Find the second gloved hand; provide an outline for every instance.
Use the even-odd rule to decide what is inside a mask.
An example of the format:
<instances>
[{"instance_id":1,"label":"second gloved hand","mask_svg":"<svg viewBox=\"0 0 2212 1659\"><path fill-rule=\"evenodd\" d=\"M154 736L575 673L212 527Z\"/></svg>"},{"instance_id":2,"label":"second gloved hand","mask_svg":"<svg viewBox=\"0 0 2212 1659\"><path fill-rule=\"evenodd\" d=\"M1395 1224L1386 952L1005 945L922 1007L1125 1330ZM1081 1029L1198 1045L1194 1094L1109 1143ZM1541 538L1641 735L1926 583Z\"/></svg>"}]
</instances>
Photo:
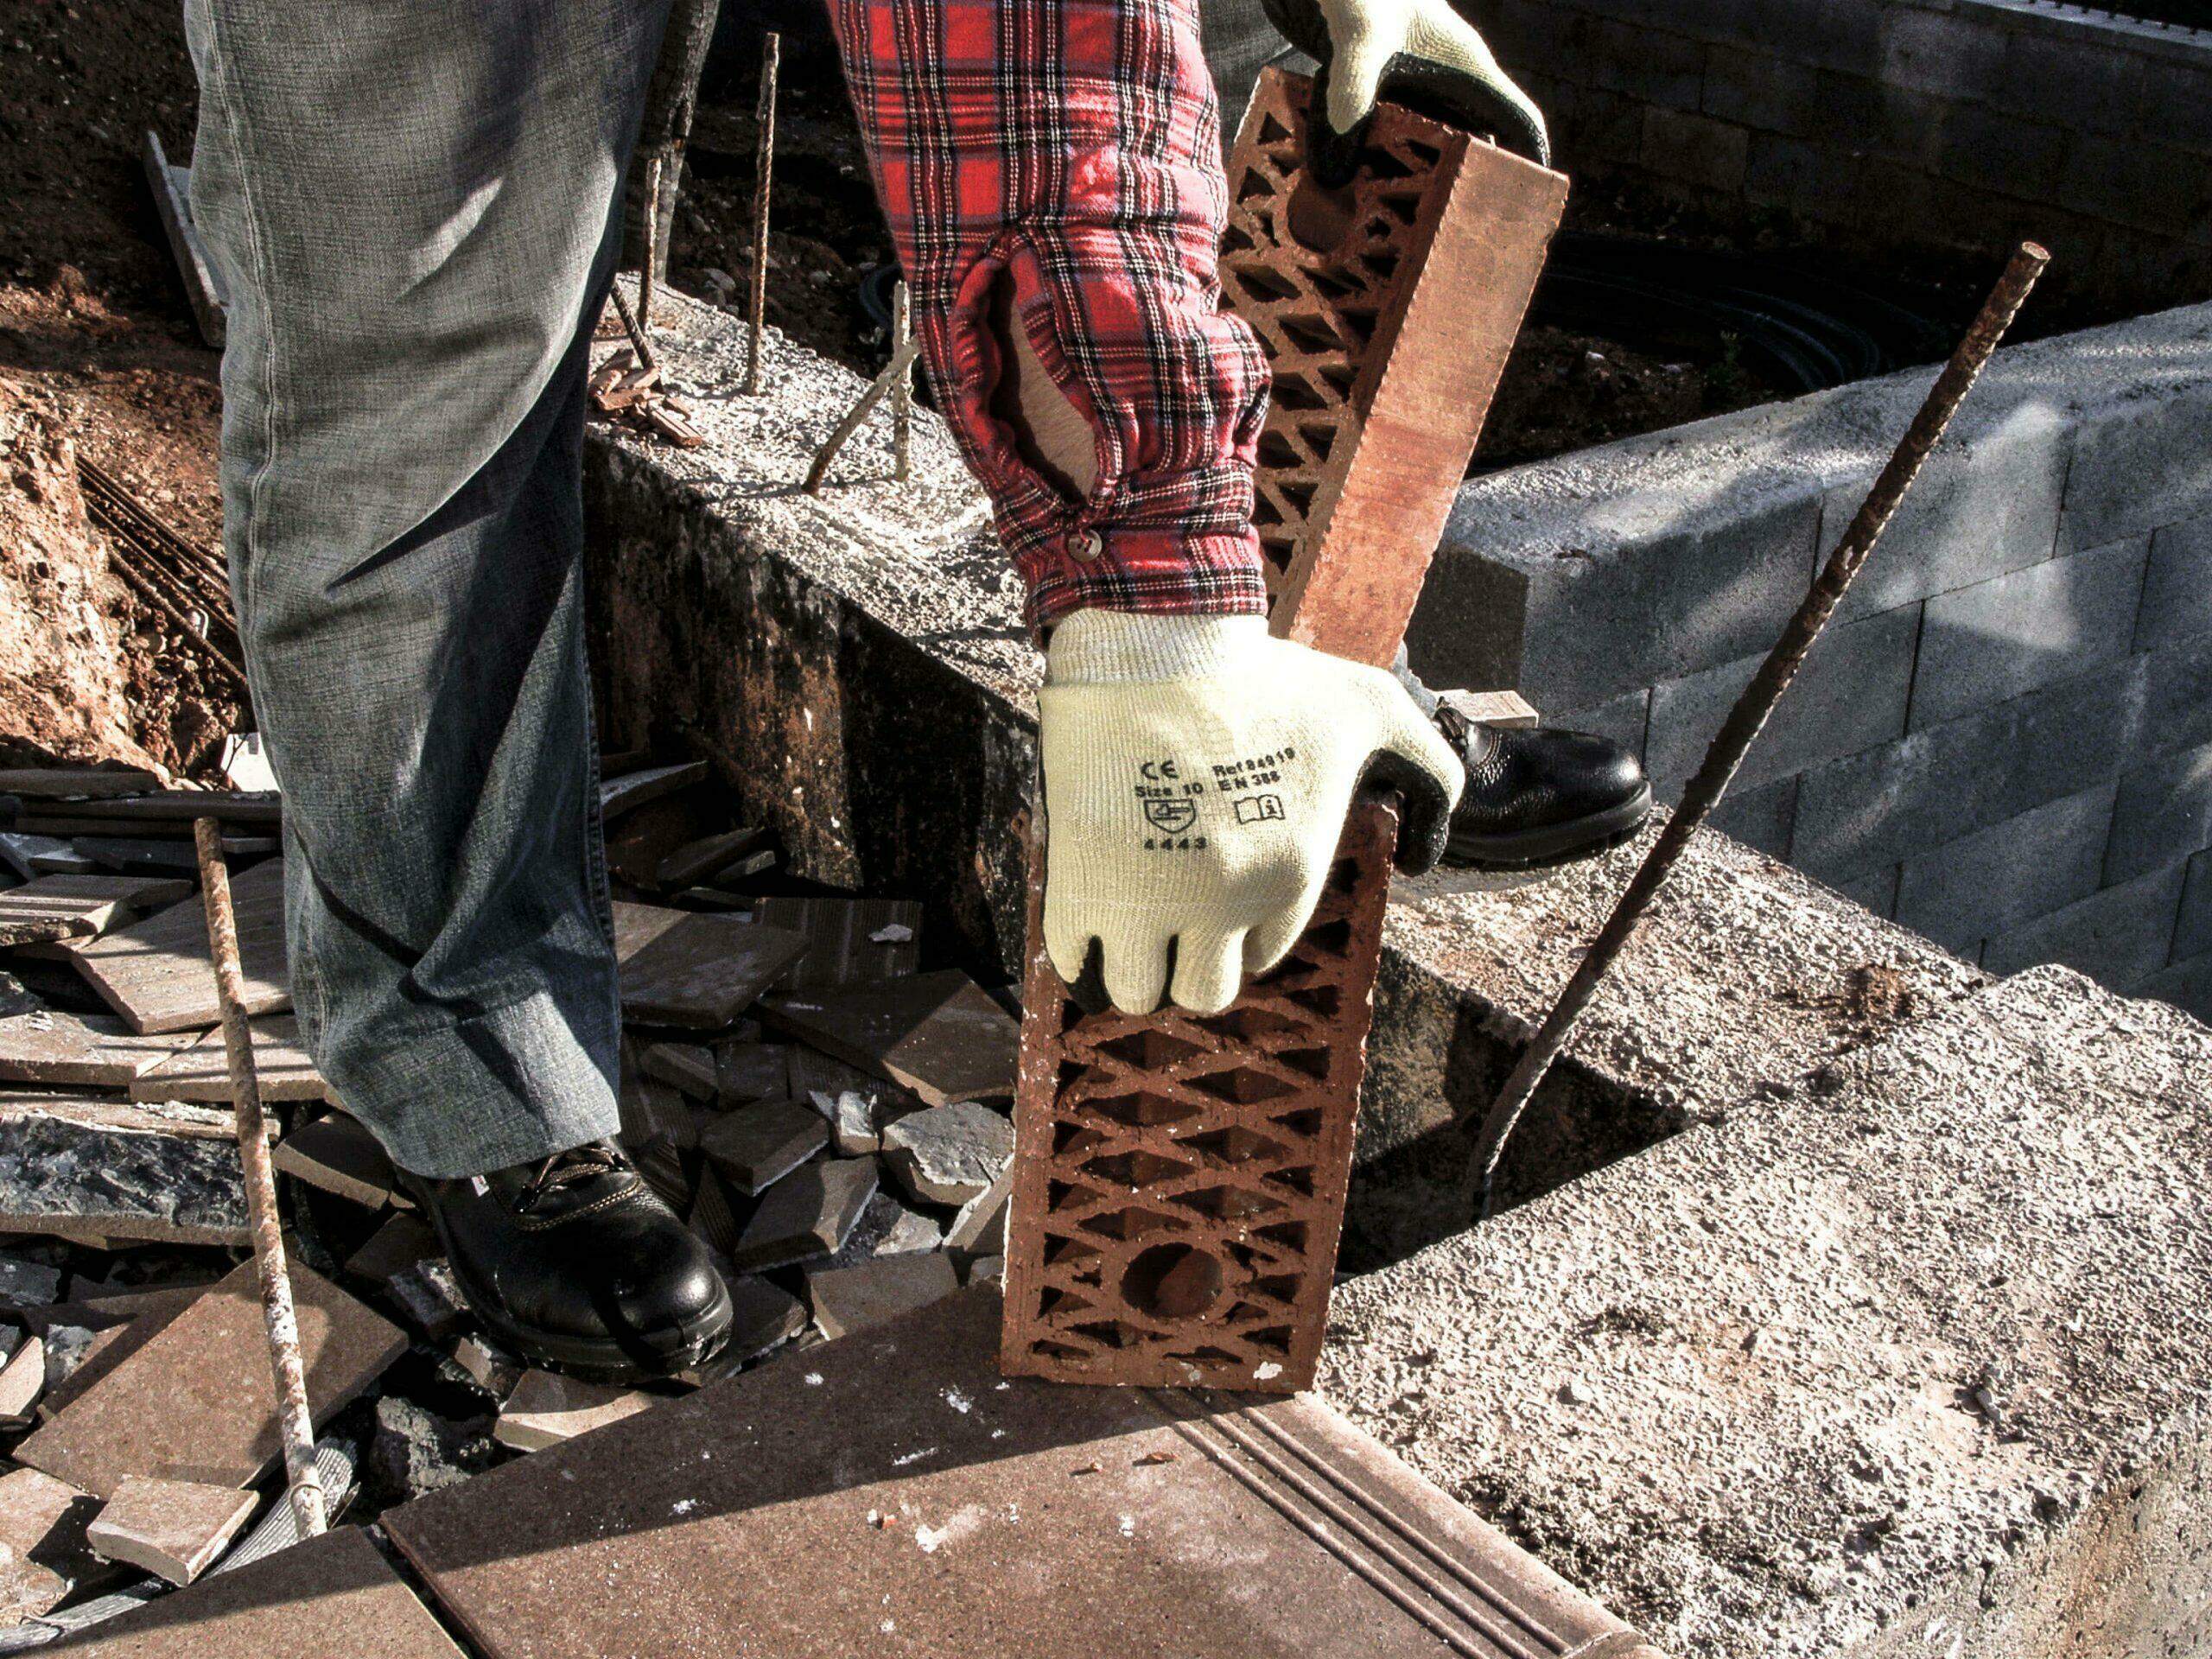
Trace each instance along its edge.
<instances>
[{"instance_id":1,"label":"second gloved hand","mask_svg":"<svg viewBox=\"0 0 2212 1659\"><path fill-rule=\"evenodd\" d=\"M1407 799L1401 862L1412 872L1434 862L1464 775L1452 750L1390 674L1270 637L1261 617L1139 616L1084 610L1060 621L1049 645L1039 715L1046 834L1044 936L1055 969L1073 986L1091 969L1094 986L1125 1013L1151 1013L1163 996L1196 1013L1218 1012L1236 996L1243 974L1271 968L1292 946L1316 906L1357 782L1370 773L1401 789Z\"/></svg>"}]
</instances>

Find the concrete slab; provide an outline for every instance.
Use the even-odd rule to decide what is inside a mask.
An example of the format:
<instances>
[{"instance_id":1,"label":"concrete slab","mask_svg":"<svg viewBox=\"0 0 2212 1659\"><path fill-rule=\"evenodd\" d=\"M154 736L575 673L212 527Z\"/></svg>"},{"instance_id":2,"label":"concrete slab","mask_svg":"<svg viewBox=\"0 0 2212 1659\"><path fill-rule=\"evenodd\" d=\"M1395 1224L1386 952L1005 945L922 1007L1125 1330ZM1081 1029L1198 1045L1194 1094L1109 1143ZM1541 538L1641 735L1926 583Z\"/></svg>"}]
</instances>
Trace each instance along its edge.
<instances>
[{"instance_id":1,"label":"concrete slab","mask_svg":"<svg viewBox=\"0 0 2212 1659\"><path fill-rule=\"evenodd\" d=\"M1824 1069L1783 1098L1742 1100L1719 1124L1691 1131L1338 1291L1319 1391L1428 1475L1677 1653L1713 1656L1942 1654L1962 1659L2198 1651L2212 1556L2202 1519L2212 1460L2196 1406L2212 1382L2212 1033L2163 1004L2122 1001L2067 970L2043 969L1988 988Z\"/></svg>"},{"instance_id":2,"label":"concrete slab","mask_svg":"<svg viewBox=\"0 0 2212 1659\"><path fill-rule=\"evenodd\" d=\"M401 1580L365 1533L356 1528L342 1528L103 1623L65 1649L75 1659L461 1659L461 1651Z\"/></svg>"},{"instance_id":3,"label":"concrete slab","mask_svg":"<svg viewBox=\"0 0 2212 1659\"><path fill-rule=\"evenodd\" d=\"M875 1330L785 1359L385 1515L383 1525L473 1642L493 1659L596 1659L611 1653L669 1655L728 1651L736 1637L760 1659L966 1655L976 1659L1097 1659L1101 1653L1389 1659L1630 1653L1634 1635L1409 1474L1402 1465L1310 1402L1257 1407L1134 1390L1070 1389L996 1375L997 1295L973 1291Z\"/></svg>"}]
</instances>

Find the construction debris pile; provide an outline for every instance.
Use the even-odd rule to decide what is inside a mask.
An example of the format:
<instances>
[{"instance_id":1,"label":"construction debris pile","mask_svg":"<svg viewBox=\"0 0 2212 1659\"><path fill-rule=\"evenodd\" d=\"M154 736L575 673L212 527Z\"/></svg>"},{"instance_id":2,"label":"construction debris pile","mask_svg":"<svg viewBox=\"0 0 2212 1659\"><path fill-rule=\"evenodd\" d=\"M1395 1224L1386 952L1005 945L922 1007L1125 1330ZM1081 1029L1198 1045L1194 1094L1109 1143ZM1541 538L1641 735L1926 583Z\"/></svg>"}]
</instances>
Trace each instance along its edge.
<instances>
[{"instance_id":1,"label":"construction debris pile","mask_svg":"<svg viewBox=\"0 0 2212 1659\"><path fill-rule=\"evenodd\" d=\"M709 1380L629 1392L530 1370L476 1330L427 1224L414 1213L377 1144L315 1073L290 1014L282 920L281 803L275 794L164 789L146 772L70 767L0 772L0 1653L24 1649L292 1541L216 994L189 827L201 816L222 821L262 1095L283 1128L274 1152L322 1478L334 1512L357 1521ZM1009 1008L956 969L924 971L919 905L834 893L780 875L771 836L729 823L702 762L650 766L643 754L610 758L603 792L624 1014L620 1136L646 1178L715 1250L733 1290L738 1322L712 1376L882 1321L1001 1270L1018 1025Z\"/></svg>"}]
</instances>

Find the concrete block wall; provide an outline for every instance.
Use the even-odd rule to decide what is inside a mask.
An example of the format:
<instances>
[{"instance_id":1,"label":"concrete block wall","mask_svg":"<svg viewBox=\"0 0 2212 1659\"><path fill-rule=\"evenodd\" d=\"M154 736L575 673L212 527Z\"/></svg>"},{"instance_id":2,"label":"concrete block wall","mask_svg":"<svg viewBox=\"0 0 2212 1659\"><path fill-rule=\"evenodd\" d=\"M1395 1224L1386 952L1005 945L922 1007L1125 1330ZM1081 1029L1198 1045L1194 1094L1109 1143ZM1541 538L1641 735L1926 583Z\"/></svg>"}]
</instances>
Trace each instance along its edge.
<instances>
[{"instance_id":1,"label":"concrete block wall","mask_svg":"<svg viewBox=\"0 0 2212 1659\"><path fill-rule=\"evenodd\" d=\"M1740 772L1717 825L1994 972L2060 961L2121 990L2158 995L2212 1016L2212 304L2202 304L2000 352ZM1436 683L1518 687L1552 722L1605 732L1637 748L1666 798L1675 798L1923 396L1934 372L1916 371L1495 474L1463 489L1411 638L1415 664Z\"/></svg>"},{"instance_id":2,"label":"concrete block wall","mask_svg":"<svg viewBox=\"0 0 2212 1659\"><path fill-rule=\"evenodd\" d=\"M2054 247L2054 284L2139 307L2203 298L2212 277L2212 33L2145 24L2039 0L1485 0L1481 20L1498 53L1548 112L1559 154L1571 173L1623 175L1700 205L1777 212L1821 226L1834 238L1877 250L1910 245L1988 251L2026 234Z\"/></svg>"}]
</instances>

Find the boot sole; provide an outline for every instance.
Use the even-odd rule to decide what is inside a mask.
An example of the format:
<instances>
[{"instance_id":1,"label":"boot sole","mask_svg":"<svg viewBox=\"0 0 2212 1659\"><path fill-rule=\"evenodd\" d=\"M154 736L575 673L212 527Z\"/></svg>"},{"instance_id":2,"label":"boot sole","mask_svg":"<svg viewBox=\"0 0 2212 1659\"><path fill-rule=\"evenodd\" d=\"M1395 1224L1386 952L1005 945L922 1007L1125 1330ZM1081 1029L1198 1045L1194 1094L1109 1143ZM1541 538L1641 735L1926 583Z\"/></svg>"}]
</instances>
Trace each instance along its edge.
<instances>
[{"instance_id":1,"label":"boot sole","mask_svg":"<svg viewBox=\"0 0 2212 1659\"><path fill-rule=\"evenodd\" d=\"M1650 814L1654 798L1648 785L1637 795L1605 811L1554 825L1508 834L1451 833L1442 862L1448 866L1474 869L1523 870L1555 868L1593 857L1623 844L1639 831Z\"/></svg>"}]
</instances>

